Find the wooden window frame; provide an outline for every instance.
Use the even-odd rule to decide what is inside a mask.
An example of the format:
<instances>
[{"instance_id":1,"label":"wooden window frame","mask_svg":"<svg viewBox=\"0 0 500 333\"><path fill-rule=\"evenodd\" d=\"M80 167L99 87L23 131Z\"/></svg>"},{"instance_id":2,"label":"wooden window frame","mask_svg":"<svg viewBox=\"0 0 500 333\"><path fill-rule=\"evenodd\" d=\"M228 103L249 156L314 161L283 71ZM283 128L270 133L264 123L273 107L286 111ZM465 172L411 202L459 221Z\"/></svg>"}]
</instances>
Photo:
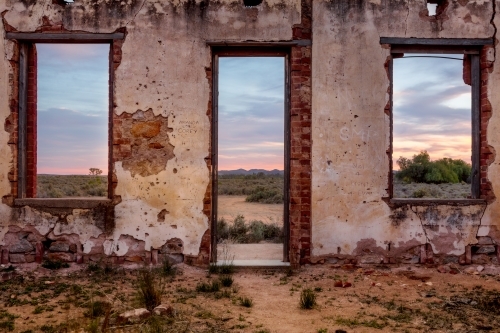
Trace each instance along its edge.
<instances>
[{"instance_id":1,"label":"wooden window frame","mask_svg":"<svg viewBox=\"0 0 500 333\"><path fill-rule=\"evenodd\" d=\"M285 86L284 97L284 195L283 230L284 234L283 249L283 262L289 262L290 232L290 209L289 205L290 199L290 151L291 147L290 126L290 98L291 94L290 85L290 61L291 47L299 44L296 42L265 42L261 43L257 42L230 43L226 42L207 42L207 45L211 47L212 55L212 113L211 136L212 182L211 233L211 247L210 262L217 263L217 203L218 189L217 185L218 179L218 101L219 92L218 90L219 76L219 57L283 57L285 62L284 69Z\"/></svg>"},{"instance_id":2,"label":"wooden window frame","mask_svg":"<svg viewBox=\"0 0 500 333\"><path fill-rule=\"evenodd\" d=\"M17 197L14 201L15 205L36 204L43 201L45 205L57 207L64 206L72 207L81 206L89 206L89 201L95 201L97 205L102 202L107 202L113 198L112 173L113 165L112 148L112 128L114 80L113 53L113 44L115 40L122 40L126 37L124 33L63 33L43 33L7 32L6 38L17 42L19 50L19 63L18 68L19 72L18 89L19 94L18 99L18 135L17 148L18 152L17 167ZM28 144L27 129L28 91L30 83L28 77L28 54L29 48L41 43L64 44L110 44L109 56L108 129L108 193L107 198L77 199L79 198L52 198L48 199L28 198L26 194L27 184L27 148Z\"/></svg>"},{"instance_id":3,"label":"wooden window frame","mask_svg":"<svg viewBox=\"0 0 500 333\"><path fill-rule=\"evenodd\" d=\"M482 39L465 39L443 38L432 39L422 38L407 38L383 37L379 40L381 44L389 44L391 49L391 56L388 69L390 82L390 148L389 197L393 202L406 201L407 199L393 198L393 170L392 168L393 160L393 64L394 58L406 53L462 54L470 56L471 66L471 124L472 130L471 136L472 140L471 151L472 156L471 189L471 199L449 199L445 200L439 199L419 200L426 201L467 202L474 205L476 199L480 201L481 192L480 185L480 179L481 119L481 79L480 56L481 50L484 46L493 44L492 38Z\"/></svg>"}]
</instances>

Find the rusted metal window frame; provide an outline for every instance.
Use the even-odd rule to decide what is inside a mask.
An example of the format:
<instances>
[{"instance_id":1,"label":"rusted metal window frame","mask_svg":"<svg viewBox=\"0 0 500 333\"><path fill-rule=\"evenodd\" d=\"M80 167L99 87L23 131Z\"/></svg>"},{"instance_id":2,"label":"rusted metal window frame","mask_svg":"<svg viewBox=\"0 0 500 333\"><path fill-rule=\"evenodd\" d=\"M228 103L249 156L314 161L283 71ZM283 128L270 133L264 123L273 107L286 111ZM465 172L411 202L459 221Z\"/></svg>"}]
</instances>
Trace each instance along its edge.
<instances>
[{"instance_id":1,"label":"rusted metal window frame","mask_svg":"<svg viewBox=\"0 0 500 333\"><path fill-rule=\"evenodd\" d=\"M389 194L391 200L397 201L402 199L393 197L393 171L392 169L393 159L393 63L395 54L416 53L455 54L459 53L469 56L471 61L471 137L472 141L471 148L471 160L472 164L471 181L471 199L480 199L480 151L481 143L480 139L481 113L481 83L480 52L483 46L493 44L492 38L482 39L445 39L407 38L383 37L379 39L381 44L389 44L391 48L391 56L389 65L390 87L390 151ZM462 201L472 202L470 199L452 199L445 202ZM437 199L429 199L433 201L444 201Z\"/></svg>"},{"instance_id":2,"label":"rusted metal window frame","mask_svg":"<svg viewBox=\"0 0 500 333\"><path fill-rule=\"evenodd\" d=\"M284 174L284 199L283 222L284 231L283 252L283 262L289 262L289 240L290 236L289 213L290 191L289 187L290 181L290 94L290 61L291 47L298 44L294 42L258 43L259 42L243 43L213 42L207 42L207 45L211 47L212 55L212 119L211 130L212 190L211 194L212 198L211 221L211 247L210 262L217 263L217 230L218 164L218 97L219 93L218 89L219 75L219 57L284 57L284 87Z\"/></svg>"},{"instance_id":3,"label":"rusted metal window frame","mask_svg":"<svg viewBox=\"0 0 500 333\"><path fill-rule=\"evenodd\" d=\"M109 53L109 74L108 111L109 115L108 120L108 199L112 199L113 195L112 186L112 125L114 81L113 52L113 44L114 40L124 39L125 33L102 33L98 34L86 33L38 33L8 32L5 39L17 41L19 49L19 72L18 139L18 156L17 167L18 187L16 204L26 204L35 203L37 198L26 198L27 152L27 99L29 83L28 80L28 50L36 44L58 43L59 44L109 44L110 48ZM57 201L63 201L69 205L74 205L78 202L84 204L81 199L64 198L58 199L52 198L49 200L54 205L58 205ZM97 201L102 201L102 198L96 198Z\"/></svg>"}]
</instances>

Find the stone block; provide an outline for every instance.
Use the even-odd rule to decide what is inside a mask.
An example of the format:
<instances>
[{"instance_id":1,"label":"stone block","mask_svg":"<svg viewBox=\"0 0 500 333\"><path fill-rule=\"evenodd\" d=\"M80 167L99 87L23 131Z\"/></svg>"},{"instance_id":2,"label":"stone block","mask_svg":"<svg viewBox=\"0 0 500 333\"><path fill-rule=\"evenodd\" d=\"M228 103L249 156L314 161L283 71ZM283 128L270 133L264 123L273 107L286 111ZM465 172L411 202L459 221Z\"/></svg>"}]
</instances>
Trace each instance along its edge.
<instances>
[{"instance_id":1,"label":"stone block","mask_svg":"<svg viewBox=\"0 0 500 333\"><path fill-rule=\"evenodd\" d=\"M26 259L24 254L18 253L13 253L9 254L9 261L12 263L26 263Z\"/></svg>"},{"instance_id":2,"label":"stone block","mask_svg":"<svg viewBox=\"0 0 500 333\"><path fill-rule=\"evenodd\" d=\"M70 248L70 244L66 242L64 242L56 241L51 244L49 250L53 252L69 252Z\"/></svg>"},{"instance_id":3,"label":"stone block","mask_svg":"<svg viewBox=\"0 0 500 333\"><path fill-rule=\"evenodd\" d=\"M482 245L476 252L476 254L484 254L495 253L496 251L496 249L494 245Z\"/></svg>"},{"instance_id":4,"label":"stone block","mask_svg":"<svg viewBox=\"0 0 500 333\"><path fill-rule=\"evenodd\" d=\"M20 241L10 246L10 253L24 253L33 251L35 249L30 242L29 243L26 239L22 238Z\"/></svg>"},{"instance_id":5,"label":"stone block","mask_svg":"<svg viewBox=\"0 0 500 333\"><path fill-rule=\"evenodd\" d=\"M47 256L50 260L56 261L67 262L73 262L75 261L75 257L74 254L70 253L62 252L57 252L53 253L49 253Z\"/></svg>"}]
</instances>

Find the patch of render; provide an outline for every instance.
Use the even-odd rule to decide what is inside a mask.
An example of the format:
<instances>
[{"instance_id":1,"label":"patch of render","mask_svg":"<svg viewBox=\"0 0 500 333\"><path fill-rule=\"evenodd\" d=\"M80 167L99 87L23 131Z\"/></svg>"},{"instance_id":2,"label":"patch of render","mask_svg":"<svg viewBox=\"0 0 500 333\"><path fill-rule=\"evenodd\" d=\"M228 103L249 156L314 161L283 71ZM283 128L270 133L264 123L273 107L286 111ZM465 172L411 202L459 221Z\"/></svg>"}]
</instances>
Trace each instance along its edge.
<instances>
[{"instance_id":1,"label":"patch of render","mask_svg":"<svg viewBox=\"0 0 500 333\"><path fill-rule=\"evenodd\" d=\"M440 206L436 205L426 206L412 206L411 209L417 215L421 222L426 235L427 242L432 246L433 254L461 255L465 252L466 246L478 243L477 237L482 218L486 209L486 204L482 205L466 206Z\"/></svg>"},{"instance_id":2,"label":"patch of render","mask_svg":"<svg viewBox=\"0 0 500 333\"><path fill-rule=\"evenodd\" d=\"M71 234L78 235L80 243L85 243L93 238L98 237L105 231L97 226L103 223L94 219L93 215L91 210L83 209L69 209L70 213L53 214L36 209L32 207L25 206L14 210L11 220L11 224L24 229L32 227L41 235L46 236L52 233L56 236L71 235Z\"/></svg>"},{"instance_id":3,"label":"patch of render","mask_svg":"<svg viewBox=\"0 0 500 333\"><path fill-rule=\"evenodd\" d=\"M14 43L4 39L0 44L0 95L5 97L0 99L0 122L4 122L9 117L11 112L9 103L10 103L12 92L9 86L14 82L13 75L13 71L10 62L14 56ZM14 156L9 144L10 133L5 130L0 130L0 160L0 197L8 196L11 192L8 176L12 166ZM7 232L12 212L10 207L4 203L0 201L0 245L4 244L3 238ZM2 20L0 23L0 36L5 37L5 28ZM0 2L0 14L6 10L5 2Z\"/></svg>"},{"instance_id":4,"label":"patch of render","mask_svg":"<svg viewBox=\"0 0 500 333\"><path fill-rule=\"evenodd\" d=\"M371 249L382 249L387 242L414 247L428 242L425 229L416 211L394 211L383 202L388 184L389 162L385 153L389 146L389 116L384 113L388 98L387 89L389 82L383 66L390 52L379 44L380 36L435 38L485 38L491 36L493 29L489 22L492 9L488 1L476 5L483 6L479 12L469 6L454 2L444 9L449 20L443 20L440 30L428 20L423 20L419 15L420 10L425 9L425 1L324 1L314 1L313 38L313 52L316 56L313 66L313 146L312 217L313 256L339 253L354 254L360 240L374 241ZM473 207L469 211L463 211L463 216L469 216L472 220L459 226L451 225L430 236L431 240L450 235L456 238L450 239L452 246L438 251L450 251L455 254L463 254L465 245L474 244L477 229L480 222ZM467 16L467 11L479 18L470 20L454 19ZM439 207L445 217L451 207ZM457 216L449 222L461 222ZM362 53L358 50L370 50ZM463 235L457 230L463 230Z\"/></svg>"},{"instance_id":5,"label":"patch of render","mask_svg":"<svg viewBox=\"0 0 500 333\"><path fill-rule=\"evenodd\" d=\"M488 81L487 96L492 108L492 117L489 119L487 127L487 143L492 147L494 152L500 149L500 118L495 116L498 112L497 108L500 102L500 97L493 88L500 84L500 73L499 66L492 66L492 70L488 75ZM485 211L482 221L477 234L478 237L491 237L493 244L500 245L500 208L499 201L495 199L494 201L489 203ZM500 16L498 12L500 5L497 1L492 1L493 13L490 22L494 30L493 39L494 37L494 45L493 52L487 53L487 59L491 64L495 63L499 45L497 37L497 27L500 26ZM500 193L500 163L497 159L495 154L494 161L488 167L487 175L492 187L493 193Z\"/></svg>"},{"instance_id":6,"label":"patch of render","mask_svg":"<svg viewBox=\"0 0 500 333\"><path fill-rule=\"evenodd\" d=\"M124 170L120 162L117 162L115 167L117 176L119 180L116 190L116 194L122 196L122 202L115 207L115 229L113 235L113 245L107 254L116 253L116 247L125 249L128 245L119 238L123 235L130 235L136 239L145 241L145 250L161 248L169 239L176 238L181 239L184 245L185 254L197 256L203 235L208 227L208 218L203 213L203 200L209 176L204 159L187 161L185 159L177 162L178 156L172 160L168 162L166 170L152 176L142 177L138 176L132 177L130 172ZM165 215L165 222L158 222L158 215L164 209L170 212ZM173 169L178 169L177 173L174 174Z\"/></svg>"},{"instance_id":7,"label":"patch of render","mask_svg":"<svg viewBox=\"0 0 500 333\"><path fill-rule=\"evenodd\" d=\"M170 143L169 134L173 131L168 126L168 119L161 116L154 116L152 110L143 111L139 110L133 114L122 114L122 116L117 118L120 121L118 126L114 126L114 141L120 143L123 150L126 146L130 151L127 157L123 157L122 162L124 170L130 171L132 176L138 175L142 176L155 175L165 168L168 161L174 157L174 146Z\"/></svg>"}]
</instances>

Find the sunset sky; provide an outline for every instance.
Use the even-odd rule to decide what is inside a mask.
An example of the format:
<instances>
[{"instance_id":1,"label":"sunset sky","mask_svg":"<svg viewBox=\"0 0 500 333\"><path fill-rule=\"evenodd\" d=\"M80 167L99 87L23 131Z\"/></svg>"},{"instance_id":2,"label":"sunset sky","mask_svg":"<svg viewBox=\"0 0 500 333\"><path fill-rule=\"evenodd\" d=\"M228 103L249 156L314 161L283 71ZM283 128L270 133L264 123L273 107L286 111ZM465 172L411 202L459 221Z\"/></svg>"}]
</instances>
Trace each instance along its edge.
<instances>
[{"instance_id":1,"label":"sunset sky","mask_svg":"<svg viewBox=\"0 0 500 333\"><path fill-rule=\"evenodd\" d=\"M463 82L462 74L463 62L458 60L435 58L403 58L394 60L394 82L393 155L394 167L398 169L395 161L401 156L410 158L422 150L427 150L432 160L447 157L471 162L471 87ZM449 57L462 59L463 55L445 55ZM408 53L406 56L415 56Z\"/></svg>"},{"instance_id":2,"label":"sunset sky","mask_svg":"<svg viewBox=\"0 0 500 333\"><path fill-rule=\"evenodd\" d=\"M38 62L38 149L37 173L42 174L88 174L91 167L100 168L106 175L108 156L108 89L109 45L105 44L90 45L86 44L73 45L55 44L37 44Z\"/></svg>"},{"instance_id":3,"label":"sunset sky","mask_svg":"<svg viewBox=\"0 0 500 333\"><path fill-rule=\"evenodd\" d=\"M38 173L61 174L88 174L88 168L97 167L107 173L108 79L108 59L109 45L88 45L37 44L38 62ZM422 150L427 150L433 160L443 157L460 158L470 163L471 150L470 87L464 84L462 78L462 61L431 58L407 58L394 60L394 161L401 156L410 157ZM283 169L284 93L284 58L228 58L220 57L219 108L219 170L243 168ZM462 55L451 55L458 58Z\"/></svg>"}]
</instances>

